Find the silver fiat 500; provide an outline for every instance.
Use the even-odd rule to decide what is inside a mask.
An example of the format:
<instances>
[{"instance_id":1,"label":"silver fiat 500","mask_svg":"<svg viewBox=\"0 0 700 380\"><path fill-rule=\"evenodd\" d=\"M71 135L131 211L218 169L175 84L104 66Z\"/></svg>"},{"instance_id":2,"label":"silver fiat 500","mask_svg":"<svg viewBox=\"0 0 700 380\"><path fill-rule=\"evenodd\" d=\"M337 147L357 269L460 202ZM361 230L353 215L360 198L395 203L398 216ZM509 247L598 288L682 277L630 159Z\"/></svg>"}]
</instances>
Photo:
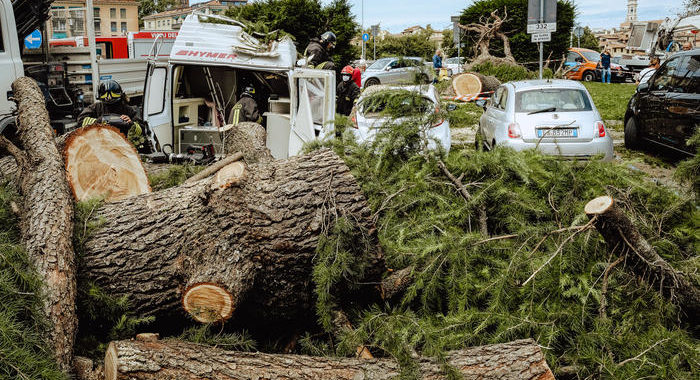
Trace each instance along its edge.
<instances>
[{"instance_id":1,"label":"silver fiat 500","mask_svg":"<svg viewBox=\"0 0 700 380\"><path fill-rule=\"evenodd\" d=\"M479 121L476 141L483 144L487 150L499 146L509 147L516 150L537 149L546 154L557 155L568 158L590 158L601 155L604 160L611 160L613 156L613 142L593 101L586 88L579 82L567 80L530 80L505 83L498 87L490 99L476 102L485 110Z\"/></svg>"}]
</instances>

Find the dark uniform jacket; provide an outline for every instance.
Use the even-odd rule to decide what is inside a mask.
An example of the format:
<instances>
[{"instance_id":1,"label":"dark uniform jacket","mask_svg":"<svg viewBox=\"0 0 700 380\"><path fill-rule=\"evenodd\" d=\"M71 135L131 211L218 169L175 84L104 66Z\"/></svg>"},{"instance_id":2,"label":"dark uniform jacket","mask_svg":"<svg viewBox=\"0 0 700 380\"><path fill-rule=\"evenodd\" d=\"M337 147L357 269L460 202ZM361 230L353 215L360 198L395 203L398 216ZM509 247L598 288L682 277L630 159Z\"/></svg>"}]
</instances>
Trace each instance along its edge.
<instances>
[{"instance_id":1,"label":"dark uniform jacket","mask_svg":"<svg viewBox=\"0 0 700 380\"><path fill-rule=\"evenodd\" d=\"M78 117L78 126L85 127L94 124L101 118L106 115L127 115L133 123L127 126L122 125L118 126L120 130L135 147L140 149L146 140L144 131L142 127L143 123L140 119L138 107L128 105L124 100L112 104L108 104L98 101L85 108Z\"/></svg>"},{"instance_id":2,"label":"dark uniform jacket","mask_svg":"<svg viewBox=\"0 0 700 380\"><path fill-rule=\"evenodd\" d=\"M233 108L229 116L228 124L233 124L235 125L241 122L260 122L260 114L258 108L257 102L249 95L243 94L240 99Z\"/></svg>"},{"instance_id":3,"label":"dark uniform jacket","mask_svg":"<svg viewBox=\"0 0 700 380\"><path fill-rule=\"evenodd\" d=\"M355 100L359 97L360 93L360 89L354 81L351 80L346 82L342 80L338 85L336 91L337 101L336 108L336 112L345 116L349 116L353 107Z\"/></svg>"},{"instance_id":4,"label":"dark uniform jacket","mask_svg":"<svg viewBox=\"0 0 700 380\"><path fill-rule=\"evenodd\" d=\"M122 101L109 105L99 101L98 101L83 109L78 118L78 125L85 126L93 124L105 115L126 115L134 122L140 122L139 111L137 107L129 105Z\"/></svg>"},{"instance_id":5,"label":"dark uniform jacket","mask_svg":"<svg viewBox=\"0 0 700 380\"><path fill-rule=\"evenodd\" d=\"M311 59L306 63L310 66L314 68L333 70L334 66L330 57L325 47L321 44L320 40L316 38L312 38L311 41L307 47L305 52L305 56ZM319 67L320 64L324 64L323 66Z\"/></svg>"}]
</instances>

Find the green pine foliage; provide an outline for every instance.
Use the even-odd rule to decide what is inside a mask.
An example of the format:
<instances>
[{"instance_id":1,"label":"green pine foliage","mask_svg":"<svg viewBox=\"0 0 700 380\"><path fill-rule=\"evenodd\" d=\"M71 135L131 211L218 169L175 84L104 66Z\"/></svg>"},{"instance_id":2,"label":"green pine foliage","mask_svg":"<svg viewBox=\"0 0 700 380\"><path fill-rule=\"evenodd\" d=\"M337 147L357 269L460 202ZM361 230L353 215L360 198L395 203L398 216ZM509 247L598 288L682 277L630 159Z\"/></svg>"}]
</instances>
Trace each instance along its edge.
<instances>
[{"instance_id":1,"label":"green pine foliage","mask_svg":"<svg viewBox=\"0 0 700 380\"><path fill-rule=\"evenodd\" d=\"M415 143L424 127L417 123L407 122L381 129L374 144L358 145L347 132L342 139L327 143L341 155L354 173L377 217L378 236L389 266L395 270L412 267L413 281L398 303L355 311L352 322L356 328L336 340L324 343L322 338L305 336L304 352L327 352L331 346L336 354L352 354L360 344L371 348L376 354L394 356L402 365L404 379L416 376L415 353L440 358L446 351L484 344L501 343L526 337L537 340L553 370L573 369L579 378L630 379L652 378L689 379L700 370L697 328L681 322L678 308L667 301L624 266L624 262L605 272L619 256L611 252L598 232L590 226L582 208L590 200L601 195L610 194L659 253L676 268L692 275L698 284L700 211L696 202L662 186L656 185L621 165L596 161L570 162L533 152L520 152L499 148L489 152L454 149L446 158L424 150L425 144ZM467 202L436 165L439 158L456 177L460 175L472 197ZM485 207L491 237L512 236L489 240L478 232L478 210ZM353 281L353 277L336 270L332 275L336 280ZM328 288L317 288L321 300Z\"/></svg>"},{"instance_id":2,"label":"green pine foliage","mask_svg":"<svg viewBox=\"0 0 700 380\"><path fill-rule=\"evenodd\" d=\"M167 170L149 175L149 181L153 191L157 191L162 190L180 185L188 178L198 173L207 167L203 166L189 165L185 164L186 165L171 165Z\"/></svg>"},{"instance_id":3,"label":"green pine foliage","mask_svg":"<svg viewBox=\"0 0 700 380\"><path fill-rule=\"evenodd\" d=\"M689 185L691 191L695 194L696 198L700 198L700 128L697 128L695 134L687 142L688 146L696 146L697 152L695 156L679 164L676 174L676 177L684 183Z\"/></svg>"},{"instance_id":4,"label":"green pine foliage","mask_svg":"<svg viewBox=\"0 0 700 380\"><path fill-rule=\"evenodd\" d=\"M494 64L491 62L485 62L480 64L473 66L472 71L487 75L493 76L503 83L511 81L515 81L533 79L538 79L539 75L538 71L531 71L521 65L501 64ZM551 69L548 68L543 71L543 78L553 78L553 73Z\"/></svg>"},{"instance_id":5,"label":"green pine foliage","mask_svg":"<svg viewBox=\"0 0 700 380\"><path fill-rule=\"evenodd\" d=\"M256 342L250 337L248 333L244 331L240 333L224 333L222 324L218 326L222 329L218 331L214 331L216 326L211 324L204 324L197 326L185 329L177 339L217 347L226 350L249 351L255 351L256 347Z\"/></svg>"},{"instance_id":6,"label":"green pine foliage","mask_svg":"<svg viewBox=\"0 0 700 380\"><path fill-rule=\"evenodd\" d=\"M19 241L18 218L12 213L10 203L19 199L12 185L0 182L0 379L66 379L65 375L58 370L47 342L43 338L40 333L46 326L46 321L42 318L41 281L34 271Z\"/></svg>"}]
</instances>

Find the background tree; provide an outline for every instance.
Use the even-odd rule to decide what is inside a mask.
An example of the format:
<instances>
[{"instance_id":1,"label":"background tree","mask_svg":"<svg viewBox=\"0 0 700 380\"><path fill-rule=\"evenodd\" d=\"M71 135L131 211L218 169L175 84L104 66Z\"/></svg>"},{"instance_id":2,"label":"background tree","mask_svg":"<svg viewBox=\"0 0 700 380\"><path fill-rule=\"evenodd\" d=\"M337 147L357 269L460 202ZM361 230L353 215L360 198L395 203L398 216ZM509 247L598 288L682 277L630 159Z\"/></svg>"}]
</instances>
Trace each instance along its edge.
<instances>
[{"instance_id":1,"label":"background tree","mask_svg":"<svg viewBox=\"0 0 700 380\"><path fill-rule=\"evenodd\" d=\"M377 41L377 57L400 56L410 56L421 57L425 59L430 59L436 50L436 45L430 41L430 32L426 30L418 32L414 34L395 36L388 36L383 40Z\"/></svg>"},{"instance_id":2,"label":"background tree","mask_svg":"<svg viewBox=\"0 0 700 380\"><path fill-rule=\"evenodd\" d=\"M179 1L175 0L140 0L138 10L139 8L139 25L143 27L143 17L156 13L162 12L166 10L175 8L179 6Z\"/></svg>"},{"instance_id":3,"label":"background tree","mask_svg":"<svg viewBox=\"0 0 700 380\"><path fill-rule=\"evenodd\" d=\"M445 29L442 33L443 37L443 41L441 47L446 57L456 57L458 54L458 48L453 39L454 34L452 29Z\"/></svg>"},{"instance_id":4,"label":"background tree","mask_svg":"<svg viewBox=\"0 0 700 380\"><path fill-rule=\"evenodd\" d=\"M583 36L580 39L580 47L597 51L600 50L598 38L594 35L592 31L589 27L585 27ZM577 42L574 36L574 43L578 43Z\"/></svg>"},{"instance_id":5,"label":"background tree","mask_svg":"<svg viewBox=\"0 0 700 380\"><path fill-rule=\"evenodd\" d=\"M682 14L684 16L695 15L700 14L700 0L685 0L684 5L684 10Z\"/></svg>"},{"instance_id":6,"label":"background tree","mask_svg":"<svg viewBox=\"0 0 700 380\"><path fill-rule=\"evenodd\" d=\"M267 0L249 3L245 6L229 8L225 15L253 23L262 23L270 30L281 30L293 36L297 45L297 52L302 55L311 38L318 37L328 29L337 35L337 44L333 52L333 60L339 69L358 56L357 48L351 45L350 41L358 34L359 30L355 17L351 12L351 6L347 0L334 0L324 7L319 0Z\"/></svg>"},{"instance_id":7,"label":"background tree","mask_svg":"<svg viewBox=\"0 0 700 380\"><path fill-rule=\"evenodd\" d=\"M481 17L497 10L502 14L504 8L507 8L508 18L503 24L501 29L509 38L513 56L519 62L530 62L538 60L538 51L535 44L531 43L531 36L526 32L528 0L478 0L463 11L460 20L462 25L479 22ZM559 0L557 6L557 32L552 34L552 41L544 44L544 53L545 59L551 52L553 57L559 58L566 52L569 46L569 37L574 19L575 8L570 0ZM493 55L503 57L503 42L499 39L494 39L490 45L490 50ZM473 45L477 33L466 33L465 42Z\"/></svg>"}]
</instances>

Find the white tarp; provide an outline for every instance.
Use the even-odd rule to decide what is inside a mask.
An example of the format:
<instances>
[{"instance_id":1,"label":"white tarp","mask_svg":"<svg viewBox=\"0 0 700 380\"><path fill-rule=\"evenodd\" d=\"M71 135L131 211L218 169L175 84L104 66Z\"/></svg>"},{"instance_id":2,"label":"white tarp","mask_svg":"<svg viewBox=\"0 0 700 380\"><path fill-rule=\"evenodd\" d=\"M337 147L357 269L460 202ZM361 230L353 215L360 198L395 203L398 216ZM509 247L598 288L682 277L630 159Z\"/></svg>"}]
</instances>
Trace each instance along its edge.
<instances>
[{"instance_id":1,"label":"white tarp","mask_svg":"<svg viewBox=\"0 0 700 380\"><path fill-rule=\"evenodd\" d=\"M199 15L194 14L187 16L176 39L170 55L170 62L176 64L217 65L223 65L260 70L279 71L287 71L293 69L297 54L293 41L288 38L275 42L270 50L264 53L254 52L250 49L252 45L259 44L257 40L245 33L241 27L236 25L202 22Z\"/></svg>"}]
</instances>

